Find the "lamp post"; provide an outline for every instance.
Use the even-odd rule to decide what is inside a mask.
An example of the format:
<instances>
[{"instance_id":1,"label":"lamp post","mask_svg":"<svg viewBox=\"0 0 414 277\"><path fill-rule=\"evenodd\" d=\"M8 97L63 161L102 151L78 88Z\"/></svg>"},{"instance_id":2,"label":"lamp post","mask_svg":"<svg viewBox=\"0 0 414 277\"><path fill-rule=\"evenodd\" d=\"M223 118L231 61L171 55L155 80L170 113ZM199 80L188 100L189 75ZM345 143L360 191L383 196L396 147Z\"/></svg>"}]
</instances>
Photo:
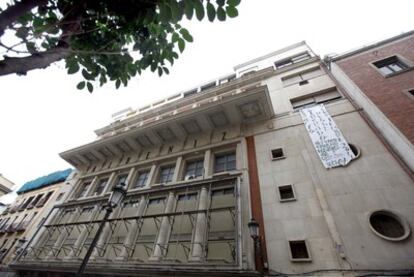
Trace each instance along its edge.
<instances>
[{"instance_id":1,"label":"lamp post","mask_svg":"<svg viewBox=\"0 0 414 277\"><path fill-rule=\"evenodd\" d=\"M119 205L122 201L126 194L126 184L124 183L118 183L112 190L112 192L109 199L107 204L105 216L104 217L100 224L96 234L86 254L78 271L76 276L81 276L83 273L86 267L87 263L98 240L105 224L110 215L115 207Z\"/></svg>"},{"instance_id":2,"label":"lamp post","mask_svg":"<svg viewBox=\"0 0 414 277\"><path fill-rule=\"evenodd\" d=\"M263 272L264 268L262 252L261 246L261 242L259 232L259 225L253 217L248 224L249 232L251 237L254 241L254 255L256 263L256 268L257 266L258 271Z\"/></svg>"}]
</instances>

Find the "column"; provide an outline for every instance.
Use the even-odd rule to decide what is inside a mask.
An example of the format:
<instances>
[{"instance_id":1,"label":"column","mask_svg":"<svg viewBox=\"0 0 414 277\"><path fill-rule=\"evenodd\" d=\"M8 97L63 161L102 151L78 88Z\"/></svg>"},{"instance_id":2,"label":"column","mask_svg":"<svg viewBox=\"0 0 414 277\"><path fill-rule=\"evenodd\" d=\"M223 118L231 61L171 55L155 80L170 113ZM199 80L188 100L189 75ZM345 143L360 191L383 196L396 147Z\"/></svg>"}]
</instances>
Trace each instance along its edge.
<instances>
[{"instance_id":1,"label":"column","mask_svg":"<svg viewBox=\"0 0 414 277\"><path fill-rule=\"evenodd\" d=\"M201 212L197 214L195 226L193 245L192 250L190 254L189 261L192 262L198 262L202 261L204 257L203 252L203 246L205 242L205 234L207 226L206 217L206 212ZM206 187L202 187L200 194L200 198L198 208L199 211L208 209L208 191Z\"/></svg>"},{"instance_id":2,"label":"column","mask_svg":"<svg viewBox=\"0 0 414 277\"><path fill-rule=\"evenodd\" d=\"M127 185L126 189L129 189L131 184L132 184L133 179L135 178L136 168L131 168L128 174L128 176L126 180L126 185Z\"/></svg>"},{"instance_id":3,"label":"column","mask_svg":"<svg viewBox=\"0 0 414 277\"><path fill-rule=\"evenodd\" d=\"M52 249L47 255L45 259L46 260L52 259L54 256L53 250L56 249L60 249L68 235L68 233L65 229L63 232L61 232L56 241L52 247ZM68 218L67 222L59 222L62 223L68 223L73 222L76 218L79 211L75 210L73 214ZM45 229L45 233L48 234L48 233Z\"/></svg>"},{"instance_id":4,"label":"column","mask_svg":"<svg viewBox=\"0 0 414 277\"><path fill-rule=\"evenodd\" d=\"M100 258L99 254L100 254L101 249L104 248L105 244L106 244L111 232L110 222L106 222L95 248L91 255L90 260L95 260ZM122 206L120 206L116 208L110 216L109 218L118 218L122 210Z\"/></svg>"},{"instance_id":5,"label":"column","mask_svg":"<svg viewBox=\"0 0 414 277\"><path fill-rule=\"evenodd\" d=\"M83 228L80 234L75 242L71 251L68 256L65 257L65 259L72 259L83 245L87 237L88 233L88 229L83 224ZM91 215L90 220L92 220L100 210L101 208L101 206L97 205Z\"/></svg>"},{"instance_id":6,"label":"column","mask_svg":"<svg viewBox=\"0 0 414 277\"><path fill-rule=\"evenodd\" d=\"M154 163L151 167L148 177L147 181L146 186L152 186L150 185L154 184L157 173L157 165L155 164Z\"/></svg>"},{"instance_id":7,"label":"column","mask_svg":"<svg viewBox=\"0 0 414 277\"><path fill-rule=\"evenodd\" d=\"M116 258L116 260L127 260L130 252L127 250L132 248L139 234L140 221L136 220L131 224L130 230L124 242L124 246L119 257ZM141 216L144 214L147 202L146 203L146 198L145 196L141 196L138 209L136 216Z\"/></svg>"},{"instance_id":8,"label":"column","mask_svg":"<svg viewBox=\"0 0 414 277\"><path fill-rule=\"evenodd\" d=\"M212 171L213 173L212 166L213 164L212 159L211 161L213 155L212 154L211 150L209 149L210 150L206 150L204 157L204 178L211 178L212 176Z\"/></svg>"},{"instance_id":9,"label":"column","mask_svg":"<svg viewBox=\"0 0 414 277\"><path fill-rule=\"evenodd\" d=\"M168 216L166 216L162 218L162 219L155 246L152 256L149 259L149 261L158 261L162 259L164 253L163 250L167 244L171 227L170 221ZM174 211L175 202L175 196L173 192L170 192L167 201L164 213L170 213Z\"/></svg>"},{"instance_id":10,"label":"column","mask_svg":"<svg viewBox=\"0 0 414 277\"><path fill-rule=\"evenodd\" d=\"M181 170L182 165L183 161L183 157L181 156L179 156L176 161L176 163L174 173L172 180L173 183L177 182L178 181L179 181Z\"/></svg>"},{"instance_id":11,"label":"column","mask_svg":"<svg viewBox=\"0 0 414 277\"><path fill-rule=\"evenodd\" d=\"M107 184L105 189L105 193L107 193L111 192L113 185L114 182L116 177L116 173L114 172L113 171L110 175L110 176L108 180L108 184Z\"/></svg>"}]
</instances>

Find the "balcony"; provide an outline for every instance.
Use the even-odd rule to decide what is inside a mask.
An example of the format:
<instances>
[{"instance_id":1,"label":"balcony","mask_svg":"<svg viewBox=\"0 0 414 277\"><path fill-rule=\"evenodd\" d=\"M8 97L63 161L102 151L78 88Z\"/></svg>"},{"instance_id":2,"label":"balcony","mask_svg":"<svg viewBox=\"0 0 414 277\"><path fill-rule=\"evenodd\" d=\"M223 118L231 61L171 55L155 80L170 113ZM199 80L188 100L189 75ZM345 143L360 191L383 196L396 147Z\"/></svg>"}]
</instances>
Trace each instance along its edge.
<instances>
[{"instance_id":1,"label":"balcony","mask_svg":"<svg viewBox=\"0 0 414 277\"><path fill-rule=\"evenodd\" d=\"M25 231L28 226L30 223L30 221L29 220L25 220L25 221L19 223L16 227L16 231L19 232Z\"/></svg>"}]
</instances>

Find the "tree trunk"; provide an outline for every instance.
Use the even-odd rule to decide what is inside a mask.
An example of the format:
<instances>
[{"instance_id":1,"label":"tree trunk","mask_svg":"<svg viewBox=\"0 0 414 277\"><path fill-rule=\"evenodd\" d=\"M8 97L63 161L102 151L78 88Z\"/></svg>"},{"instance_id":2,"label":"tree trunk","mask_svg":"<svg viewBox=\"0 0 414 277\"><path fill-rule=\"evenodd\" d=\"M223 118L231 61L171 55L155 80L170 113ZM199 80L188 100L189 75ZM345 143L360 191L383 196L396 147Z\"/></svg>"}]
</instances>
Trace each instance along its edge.
<instances>
[{"instance_id":1,"label":"tree trunk","mask_svg":"<svg viewBox=\"0 0 414 277\"><path fill-rule=\"evenodd\" d=\"M38 6L42 5L47 4L47 0L22 0L10 6L0 13L0 37L3 35L7 27L17 20L18 18L35 7Z\"/></svg>"},{"instance_id":2,"label":"tree trunk","mask_svg":"<svg viewBox=\"0 0 414 277\"><path fill-rule=\"evenodd\" d=\"M39 69L48 67L52 63L60 60L69 56L70 54L68 48L58 47L42 52L37 53L33 53L31 56L18 58L19 57L6 57L0 61L0 76L6 75L14 73L19 74L25 74L29 71L35 69Z\"/></svg>"}]
</instances>

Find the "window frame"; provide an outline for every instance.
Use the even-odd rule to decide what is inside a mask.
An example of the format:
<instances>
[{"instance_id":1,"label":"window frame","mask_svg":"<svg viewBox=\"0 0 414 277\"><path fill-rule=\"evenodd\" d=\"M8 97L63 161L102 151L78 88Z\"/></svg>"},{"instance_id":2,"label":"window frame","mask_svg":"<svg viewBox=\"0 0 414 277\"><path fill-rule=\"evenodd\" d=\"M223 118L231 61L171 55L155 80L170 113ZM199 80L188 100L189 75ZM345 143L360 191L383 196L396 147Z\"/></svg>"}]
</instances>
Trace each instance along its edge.
<instances>
[{"instance_id":1,"label":"window frame","mask_svg":"<svg viewBox=\"0 0 414 277\"><path fill-rule=\"evenodd\" d=\"M413 66L411 62L400 55L398 54L394 54L374 61L369 64L385 78L387 78L395 76L401 74L410 70L412 70ZM397 71L391 67L389 66L393 64L395 64L402 68L402 69ZM381 69L383 68L387 68L392 73L386 73L382 70Z\"/></svg>"},{"instance_id":2,"label":"window frame","mask_svg":"<svg viewBox=\"0 0 414 277\"><path fill-rule=\"evenodd\" d=\"M174 164L168 164L160 166L158 179L158 183L163 184L167 184L173 182L173 179L175 171L176 165ZM164 175L163 176L163 171L168 169L168 178L165 180L162 179ZM169 181L169 176L171 176L171 178Z\"/></svg>"},{"instance_id":3,"label":"window frame","mask_svg":"<svg viewBox=\"0 0 414 277\"><path fill-rule=\"evenodd\" d=\"M233 171L237 170L237 154L235 150L233 151L220 152L214 153L213 168L213 174L218 174L226 172ZM218 171L217 168L217 159L220 157L226 157L226 159L225 164L224 162L225 168L222 170ZM235 156L234 157L234 168L229 169L228 164L228 157L231 155Z\"/></svg>"},{"instance_id":4,"label":"window frame","mask_svg":"<svg viewBox=\"0 0 414 277\"><path fill-rule=\"evenodd\" d=\"M140 189L146 187L148 182L150 173L150 169L143 169L145 170L141 170L137 171L137 174L133 183L131 189ZM143 174L146 174L143 184L138 186L138 182Z\"/></svg>"},{"instance_id":5,"label":"window frame","mask_svg":"<svg viewBox=\"0 0 414 277\"><path fill-rule=\"evenodd\" d=\"M204 174L204 159L202 158L198 159L188 160L185 161L185 167L183 179L186 180L194 179L200 177L202 177ZM189 174L189 166L192 166L190 165L195 165L195 166L193 170L194 174ZM201 170L201 174L197 175L197 171L200 170L200 168L198 167L201 163ZM190 176L193 176L191 179Z\"/></svg>"},{"instance_id":6,"label":"window frame","mask_svg":"<svg viewBox=\"0 0 414 277\"><path fill-rule=\"evenodd\" d=\"M293 184L282 184L277 186L277 193L279 198L279 202L287 202L296 201L297 199L295 189ZM284 187L290 187L292 191L293 195L293 197L287 198L282 198L281 192L281 188Z\"/></svg>"},{"instance_id":7,"label":"window frame","mask_svg":"<svg viewBox=\"0 0 414 277\"><path fill-rule=\"evenodd\" d=\"M292 262L310 262L312 261L312 257L309 245L307 240L305 239L294 239L292 240L288 240L288 245L290 260ZM291 243L297 243L299 242L303 242L305 246L308 257L306 258L294 258L293 255L292 250Z\"/></svg>"}]
</instances>

